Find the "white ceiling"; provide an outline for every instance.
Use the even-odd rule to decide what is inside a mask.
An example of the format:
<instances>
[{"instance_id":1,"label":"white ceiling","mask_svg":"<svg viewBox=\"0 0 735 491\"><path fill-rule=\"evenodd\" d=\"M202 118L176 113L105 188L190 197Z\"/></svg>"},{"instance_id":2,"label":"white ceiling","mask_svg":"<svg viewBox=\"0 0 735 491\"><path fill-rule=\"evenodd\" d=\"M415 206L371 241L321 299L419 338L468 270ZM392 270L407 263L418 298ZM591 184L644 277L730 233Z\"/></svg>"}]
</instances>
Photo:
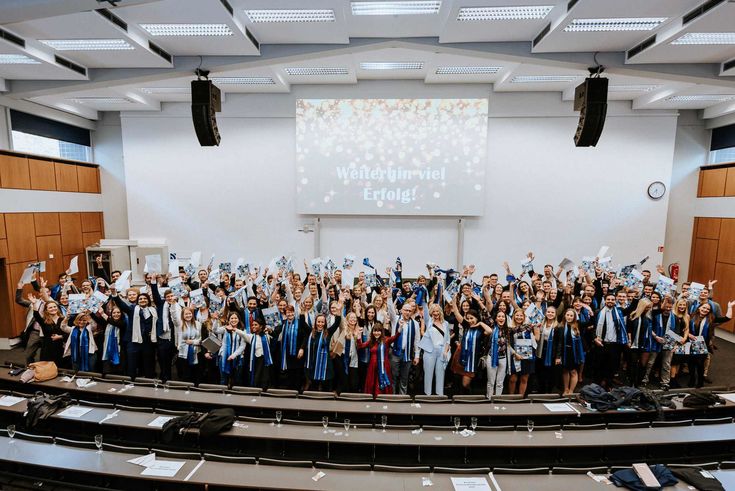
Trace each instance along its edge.
<instances>
[{"instance_id":1,"label":"white ceiling","mask_svg":"<svg viewBox=\"0 0 735 491\"><path fill-rule=\"evenodd\" d=\"M0 60L3 54L23 54L39 63L31 64L0 64L0 91L6 96L33 101L96 120L98 111L137 110L159 111L161 102L189 100L188 86L198 65L211 71L210 77L269 77L273 84L219 84L223 93L284 93L301 84L355 84L360 80L416 79L429 84L486 84L497 92L559 92L564 101L573 99L574 89L587 74L596 53L610 80L609 100L630 100L634 109L703 109L702 118L714 118L735 112L734 100L670 99L674 96L735 95L735 66L725 70L724 63L735 59L735 44L707 45L680 45L671 43L686 33L735 33L735 0L724 0L685 25L682 18L703 4L703 0L561 0L442 0L437 13L422 15L354 16L349 0L118 0L118 7L94 0L1 0L0 5L0 29L22 39L23 47L0 36ZM462 7L549 6L551 11L542 19L457 21ZM643 18L667 18L652 30L588 32L571 32L564 29L576 19ZM333 10L333 22L252 22L245 11L263 9L306 9ZM157 23L196 24L204 23L225 25L232 34L223 36L153 36L140 25ZM127 42L132 49L117 51L57 51L39 41L51 39L118 39ZM363 70L359 65L365 62L422 62L420 70ZM468 74L439 74L436 69L454 67L497 67L496 73ZM288 68L337 68L345 72L335 75L290 75ZM574 76L571 80L521 83L512 82L518 76ZM103 8L128 25L125 29L94 10ZM632 57L627 52L650 38L651 45ZM64 65L64 59L78 65L76 71ZM112 102L99 98L119 98Z\"/></svg>"}]
</instances>

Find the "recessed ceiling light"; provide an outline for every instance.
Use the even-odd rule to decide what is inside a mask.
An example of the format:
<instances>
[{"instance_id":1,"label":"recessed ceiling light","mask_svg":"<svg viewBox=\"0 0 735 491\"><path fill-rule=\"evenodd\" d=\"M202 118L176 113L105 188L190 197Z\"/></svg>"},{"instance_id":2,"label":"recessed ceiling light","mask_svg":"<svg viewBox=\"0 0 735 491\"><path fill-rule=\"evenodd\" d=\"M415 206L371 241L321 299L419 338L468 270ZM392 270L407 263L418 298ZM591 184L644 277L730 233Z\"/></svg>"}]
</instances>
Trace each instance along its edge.
<instances>
[{"instance_id":1,"label":"recessed ceiling light","mask_svg":"<svg viewBox=\"0 0 735 491\"><path fill-rule=\"evenodd\" d=\"M724 45L735 44L735 32L725 32L723 33L688 33L671 42L674 45Z\"/></svg>"},{"instance_id":2,"label":"recessed ceiling light","mask_svg":"<svg viewBox=\"0 0 735 491\"><path fill-rule=\"evenodd\" d=\"M67 99L73 102L83 104L135 104L138 102L131 99L124 97L80 97L76 98Z\"/></svg>"},{"instance_id":3,"label":"recessed ceiling light","mask_svg":"<svg viewBox=\"0 0 735 491\"><path fill-rule=\"evenodd\" d=\"M608 87L608 92L650 92L658 89L662 87L662 85L612 85Z\"/></svg>"},{"instance_id":4,"label":"recessed ceiling light","mask_svg":"<svg viewBox=\"0 0 735 491\"><path fill-rule=\"evenodd\" d=\"M41 64L41 62L35 59L22 54L0 54L0 64Z\"/></svg>"},{"instance_id":5,"label":"recessed ceiling light","mask_svg":"<svg viewBox=\"0 0 735 491\"><path fill-rule=\"evenodd\" d=\"M495 74L503 67L493 66L447 66L445 67L438 67L435 73L438 75L461 75L468 74L472 75L479 74Z\"/></svg>"},{"instance_id":6,"label":"recessed ceiling light","mask_svg":"<svg viewBox=\"0 0 735 491\"><path fill-rule=\"evenodd\" d=\"M360 62L360 68L364 70L419 70L424 68L424 62Z\"/></svg>"},{"instance_id":7,"label":"recessed ceiling light","mask_svg":"<svg viewBox=\"0 0 735 491\"><path fill-rule=\"evenodd\" d=\"M672 96L665 99L666 101L677 102L719 102L731 100L735 99L735 95L682 95L680 96Z\"/></svg>"},{"instance_id":8,"label":"recessed ceiling light","mask_svg":"<svg viewBox=\"0 0 735 491\"><path fill-rule=\"evenodd\" d=\"M58 51L89 51L112 50L134 50L133 46L123 39L49 39L47 40L38 40L42 43Z\"/></svg>"},{"instance_id":9,"label":"recessed ceiling light","mask_svg":"<svg viewBox=\"0 0 735 491\"><path fill-rule=\"evenodd\" d=\"M332 22L336 21L334 11L330 9L260 9L258 10L245 10L246 14L250 21L254 23L269 23L284 22L299 23L322 22Z\"/></svg>"},{"instance_id":10,"label":"recessed ceiling light","mask_svg":"<svg viewBox=\"0 0 735 491\"><path fill-rule=\"evenodd\" d=\"M612 31L648 31L654 29L667 20L669 18L663 17L656 18L619 18L597 19L573 19L571 23L565 27L564 31L569 32L589 32Z\"/></svg>"},{"instance_id":11,"label":"recessed ceiling light","mask_svg":"<svg viewBox=\"0 0 735 491\"><path fill-rule=\"evenodd\" d=\"M214 77L210 80L216 84L233 85L271 85L276 83L271 77Z\"/></svg>"},{"instance_id":12,"label":"recessed ceiling light","mask_svg":"<svg viewBox=\"0 0 735 491\"><path fill-rule=\"evenodd\" d=\"M186 87L152 87L150 88L140 88L141 91L147 94L190 94L190 89Z\"/></svg>"},{"instance_id":13,"label":"recessed ceiling light","mask_svg":"<svg viewBox=\"0 0 735 491\"><path fill-rule=\"evenodd\" d=\"M351 1L352 15L411 15L434 14L439 12L441 5L441 0L435 0L425 1L417 0L408 0L404 1Z\"/></svg>"},{"instance_id":14,"label":"recessed ceiling light","mask_svg":"<svg viewBox=\"0 0 735 491\"><path fill-rule=\"evenodd\" d=\"M340 67L289 67L284 70L290 75L295 76L326 75L348 75L350 71L346 68Z\"/></svg>"},{"instance_id":15,"label":"recessed ceiling light","mask_svg":"<svg viewBox=\"0 0 735 491\"><path fill-rule=\"evenodd\" d=\"M175 24L154 23L150 24L140 24L140 27L145 30L150 34L154 36L230 36L234 33L227 24L185 24L187 23Z\"/></svg>"},{"instance_id":16,"label":"recessed ceiling light","mask_svg":"<svg viewBox=\"0 0 735 491\"><path fill-rule=\"evenodd\" d=\"M512 78L511 83L533 83L556 82L569 82L574 81L582 77L580 76L554 75L520 75Z\"/></svg>"},{"instance_id":17,"label":"recessed ceiling light","mask_svg":"<svg viewBox=\"0 0 735 491\"><path fill-rule=\"evenodd\" d=\"M532 6L518 6L496 7L460 7L456 21L473 21L496 20L527 20L542 19L546 17L553 8L553 5L544 6L540 5L534 5Z\"/></svg>"}]
</instances>

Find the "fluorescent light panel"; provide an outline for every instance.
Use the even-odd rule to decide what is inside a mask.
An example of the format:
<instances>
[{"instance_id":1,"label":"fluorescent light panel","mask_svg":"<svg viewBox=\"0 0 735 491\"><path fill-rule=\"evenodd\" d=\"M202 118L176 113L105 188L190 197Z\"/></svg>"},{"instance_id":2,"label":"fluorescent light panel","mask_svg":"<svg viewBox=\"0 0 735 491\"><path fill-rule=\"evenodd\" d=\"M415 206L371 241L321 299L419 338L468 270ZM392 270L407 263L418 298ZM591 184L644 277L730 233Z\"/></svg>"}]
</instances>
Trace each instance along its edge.
<instances>
[{"instance_id":1,"label":"fluorescent light panel","mask_svg":"<svg viewBox=\"0 0 735 491\"><path fill-rule=\"evenodd\" d=\"M518 6L496 7L464 7L459 9L456 21L477 21L518 20L533 20L545 18L553 8L553 5L535 5L531 6Z\"/></svg>"},{"instance_id":2,"label":"fluorescent light panel","mask_svg":"<svg viewBox=\"0 0 735 491\"><path fill-rule=\"evenodd\" d=\"M735 32L722 32L720 33L687 33L670 43L674 45L726 45L735 44Z\"/></svg>"},{"instance_id":3,"label":"fluorescent light panel","mask_svg":"<svg viewBox=\"0 0 735 491\"><path fill-rule=\"evenodd\" d=\"M134 104L138 102L125 97L80 97L76 98L67 99L73 102L83 104Z\"/></svg>"},{"instance_id":4,"label":"fluorescent light panel","mask_svg":"<svg viewBox=\"0 0 735 491\"><path fill-rule=\"evenodd\" d=\"M140 90L147 94L190 94L190 89L186 87L152 87L150 88L141 88Z\"/></svg>"},{"instance_id":5,"label":"fluorescent light panel","mask_svg":"<svg viewBox=\"0 0 735 491\"><path fill-rule=\"evenodd\" d=\"M731 100L735 99L735 95L682 95L680 96L673 96L666 98L666 101L677 102L719 102Z\"/></svg>"},{"instance_id":6,"label":"fluorescent light panel","mask_svg":"<svg viewBox=\"0 0 735 491\"><path fill-rule=\"evenodd\" d=\"M0 64L4 65L13 64L41 64L41 62L35 59L22 54L0 54Z\"/></svg>"},{"instance_id":7,"label":"fluorescent light panel","mask_svg":"<svg viewBox=\"0 0 735 491\"><path fill-rule=\"evenodd\" d=\"M424 68L424 62L360 62L360 68L364 70L419 70Z\"/></svg>"},{"instance_id":8,"label":"fluorescent light panel","mask_svg":"<svg viewBox=\"0 0 735 491\"><path fill-rule=\"evenodd\" d=\"M186 23L176 24L153 23L149 24L140 24L140 27L153 36L230 36L234 33L227 24L190 24Z\"/></svg>"},{"instance_id":9,"label":"fluorescent light panel","mask_svg":"<svg viewBox=\"0 0 735 491\"><path fill-rule=\"evenodd\" d=\"M560 82L570 82L581 78L581 76L557 75L520 75L512 78L511 83L537 83Z\"/></svg>"},{"instance_id":10,"label":"fluorescent light panel","mask_svg":"<svg viewBox=\"0 0 735 491\"><path fill-rule=\"evenodd\" d=\"M655 29L669 18L663 17L656 18L619 18L597 19L573 19L571 23L565 27L564 31L569 32L592 32L615 31L649 31Z\"/></svg>"},{"instance_id":11,"label":"fluorescent light panel","mask_svg":"<svg viewBox=\"0 0 735 491\"><path fill-rule=\"evenodd\" d=\"M284 70L290 75L295 76L308 76L331 75L349 75L349 69L342 67L289 67Z\"/></svg>"},{"instance_id":12,"label":"fluorescent light panel","mask_svg":"<svg viewBox=\"0 0 735 491\"><path fill-rule=\"evenodd\" d=\"M254 23L301 23L324 22L332 22L336 21L334 11L330 9L260 9L258 10L246 10L245 12L250 21Z\"/></svg>"},{"instance_id":13,"label":"fluorescent light panel","mask_svg":"<svg viewBox=\"0 0 735 491\"><path fill-rule=\"evenodd\" d=\"M38 40L42 43L58 51L92 51L115 50L134 50L133 46L123 39L49 39L47 40Z\"/></svg>"},{"instance_id":14,"label":"fluorescent light panel","mask_svg":"<svg viewBox=\"0 0 735 491\"><path fill-rule=\"evenodd\" d=\"M233 85L272 85L276 82L270 77L214 77L210 79L214 84Z\"/></svg>"},{"instance_id":15,"label":"fluorescent light panel","mask_svg":"<svg viewBox=\"0 0 735 491\"><path fill-rule=\"evenodd\" d=\"M503 67L493 66L447 66L445 67L438 67L435 73L438 75L469 75L492 74L496 74Z\"/></svg>"},{"instance_id":16,"label":"fluorescent light panel","mask_svg":"<svg viewBox=\"0 0 735 491\"><path fill-rule=\"evenodd\" d=\"M424 1L416 0L409 0L405 1L351 1L352 15L418 15L435 14L439 12L441 5L441 1L437 0Z\"/></svg>"},{"instance_id":17,"label":"fluorescent light panel","mask_svg":"<svg viewBox=\"0 0 735 491\"><path fill-rule=\"evenodd\" d=\"M609 92L650 92L658 89L662 87L662 85L611 85L608 89Z\"/></svg>"}]
</instances>

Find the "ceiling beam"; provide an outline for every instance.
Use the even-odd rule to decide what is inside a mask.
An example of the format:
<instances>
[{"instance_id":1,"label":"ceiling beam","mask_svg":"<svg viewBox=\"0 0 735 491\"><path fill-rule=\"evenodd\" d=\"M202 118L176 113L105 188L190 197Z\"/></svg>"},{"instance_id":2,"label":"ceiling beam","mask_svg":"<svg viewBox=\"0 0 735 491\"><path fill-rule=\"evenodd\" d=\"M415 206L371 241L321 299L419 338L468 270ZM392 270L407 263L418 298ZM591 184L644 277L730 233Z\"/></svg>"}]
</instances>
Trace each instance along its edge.
<instances>
[{"instance_id":1,"label":"ceiling beam","mask_svg":"<svg viewBox=\"0 0 735 491\"><path fill-rule=\"evenodd\" d=\"M2 19L2 24L7 24L26 21L35 19L52 17L103 8L113 8L111 4L94 0L3 0L0 3L0 19ZM128 6L155 2L161 0L121 0L117 2L119 6Z\"/></svg>"}]
</instances>

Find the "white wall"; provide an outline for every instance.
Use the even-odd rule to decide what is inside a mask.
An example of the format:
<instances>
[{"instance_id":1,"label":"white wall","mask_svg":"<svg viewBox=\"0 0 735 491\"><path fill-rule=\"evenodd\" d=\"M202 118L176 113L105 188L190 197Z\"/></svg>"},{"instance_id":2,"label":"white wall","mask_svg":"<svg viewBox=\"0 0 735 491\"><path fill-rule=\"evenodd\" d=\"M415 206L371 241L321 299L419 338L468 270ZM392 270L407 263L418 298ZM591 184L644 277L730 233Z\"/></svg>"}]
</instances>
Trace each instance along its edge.
<instances>
[{"instance_id":1,"label":"white wall","mask_svg":"<svg viewBox=\"0 0 735 491\"><path fill-rule=\"evenodd\" d=\"M572 138L578 121L570 102L562 102L558 93L532 94L490 93L486 86L426 85L419 81L362 83L348 87L294 86L289 94L229 95L217 121L222 135L221 147L200 148L194 135L188 104L165 104L161 113L122 113L122 128L130 239L167 239L171 249L185 255L195 249L218 254L222 260L242 257L266 263L277 254L312 257L314 237L297 231L310 218L295 214L294 114L296 98L341 97L490 97L490 108L486 216L465 220L464 263L476 263L482 271L499 271L505 258L515 266L529 249L535 250L539 262L557 262L565 255L577 261L582 255L594 255L602 244L609 245L615 262L637 261L647 254L660 263L657 248L664 243L668 195L657 203L647 199L646 188L654 179L670 184L677 114L663 111L631 112L629 103L611 103L605 130L597 149L575 149ZM371 257L375 266L383 267L401 256L408 274L423 272L426 261L454 267L457 255L457 220L441 218L322 217L321 254L340 257L345 253Z\"/></svg>"},{"instance_id":2,"label":"white wall","mask_svg":"<svg viewBox=\"0 0 735 491\"><path fill-rule=\"evenodd\" d=\"M125 180L122 141L122 133L119 112L105 112L92 133L92 143L94 151L94 160L100 167L100 174L102 197L102 209L104 216L105 237L109 239L128 238L127 199Z\"/></svg>"},{"instance_id":3,"label":"white wall","mask_svg":"<svg viewBox=\"0 0 735 491\"><path fill-rule=\"evenodd\" d=\"M711 130L707 129L706 122L698 118L695 111L682 111L678 124L671 187L671 198L669 206L664 261L666 265L676 262L680 263L680 278L687 279L691 251L694 217L712 217L735 218L735 209L732 198L697 198L697 194L700 166L707 164L711 134Z\"/></svg>"}]
</instances>

